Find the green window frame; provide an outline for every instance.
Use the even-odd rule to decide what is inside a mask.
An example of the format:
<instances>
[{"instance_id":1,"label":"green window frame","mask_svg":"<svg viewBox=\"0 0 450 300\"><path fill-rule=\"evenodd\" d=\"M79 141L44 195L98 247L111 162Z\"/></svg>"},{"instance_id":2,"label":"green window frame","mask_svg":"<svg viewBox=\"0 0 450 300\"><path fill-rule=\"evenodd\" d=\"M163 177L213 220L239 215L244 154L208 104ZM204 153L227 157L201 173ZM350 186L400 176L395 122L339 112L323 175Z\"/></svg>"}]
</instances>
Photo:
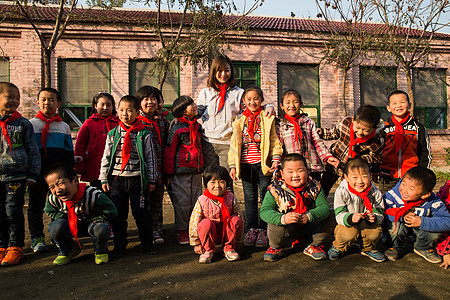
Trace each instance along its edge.
<instances>
[{"instance_id":1,"label":"green window frame","mask_svg":"<svg viewBox=\"0 0 450 300\"><path fill-rule=\"evenodd\" d=\"M304 64L282 63L278 63L277 68L278 94L278 102L279 106L278 111L280 116L285 115L280 105L283 92L289 89L294 89L301 93L303 105L302 109L309 117L315 121L318 127L321 126L320 103L320 92L319 69L319 64Z\"/></svg>"},{"instance_id":2,"label":"green window frame","mask_svg":"<svg viewBox=\"0 0 450 300\"><path fill-rule=\"evenodd\" d=\"M380 110L382 119L386 120L391 117L391 113L388 112L386 107L389 94L397 89L397 69L393 67L365 66L360 66L360 89L361 105L372 105L376 107Z\"/></svg>"},{"instance_id":3,"label":"green window frame","mask_svg":"<svg viewBox=\"0 0 450 300\"><path fill-rule=\"evenodd\" d=\"M62 100L62 105L60 113L64 121L69 124L71 130L78 130L82 124L91 114L92 100L97 93L102 91L111 92L111 61L108 59L58 59L58 87Z\"/></svg>"},{"instance_id":4,"label":"green window frame","mask_svg":"<svg viewBox=\"0 0 450 300\"><path fill-rule=\"evenodd\" d=\"M446 69L419 69L421 68L413 70L413 85L415 105L414 106L414 116L429 129L443 129L447 128L447 98Z\"/></svg>"},{"instance_id":5,"label":"green window frame","mask_svg":"<svg viewBox=\"0 0 450 300\"><path fill-rule=\"evenodd\" d=\"M241 62L233 62L234 71L235 73L236 85L244 89L251 85L260 86L260 63L254 62Z\"/></svg>"},{"instance_id":6,"label":"green window frame","mask_svg":"<svg viewBox=\"0 0 450 300\"><path fill-rule=\"evenodd\" d=\"M151 74L151 71L154 65L155 61L150 59L134 59L129 61L129 94L134 95L139 88L145 85L150 85L156 87L158 86L159 79L157 74ZM175 100L180 94L180 69L179 65L174 73L168 73L165 80L162 90L164 101L164 107L170 108Z\"/></svg>"},{"instance_id":7,"label":"green window frame","mask_svg":"<svg viewBox=\"0 0 450 300\"><path fill-rule=\"evenodd\" d=\"M9 82L10 80L10 73L9 58L7 57L0 57L0 82Z\"/></svg>"}]
</instances>

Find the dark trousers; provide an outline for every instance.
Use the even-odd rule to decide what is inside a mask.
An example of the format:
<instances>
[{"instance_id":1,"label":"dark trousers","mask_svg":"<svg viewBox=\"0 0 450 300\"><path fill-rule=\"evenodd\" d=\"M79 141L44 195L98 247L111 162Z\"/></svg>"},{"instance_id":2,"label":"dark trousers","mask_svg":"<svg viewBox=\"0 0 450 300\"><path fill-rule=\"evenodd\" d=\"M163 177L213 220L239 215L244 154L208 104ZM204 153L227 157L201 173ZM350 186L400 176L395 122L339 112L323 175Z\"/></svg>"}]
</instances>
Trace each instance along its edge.
<instances>
[{"instance_id":1,"label":"dark trousers","mask_svg":"<svg viewBox=\"0 0 450 300\"><path fill-rule=\"evenodd\" d=\"M33 186L29 187L29 200L27 212L28 226L30 233L32 239L40 237L44 237L44 231L43 216L46 199L49 189L47 184L42 175L38 175L37 182Z\"/></svg>"},{"instance_id":2,"label":"dark trousers","mask_svg":"<svg viewBox=\"0 0 450 300\"><path fill-rule=\"evenodd\" d=\"M392 240L393 246L396 250L403 248L405 240L408 240L407 236L415 236L414 248L418 250L427 250L431 249L435 247L434 243L441 235L441 233L435 232L431 232L423 230L416 228L407 227L404 222L397 221L397 227L394 232L395 224L393 223L388 223L388 227L390 235Z\"/></svg>"},{"instance_id":3,"label":"dark trousers","mask_svg":"<svg viewBox=\"0 0 450 300\"><path fill-rule=\"evenodd\" d=\"M24 217L23 212L25 188L25 180L9 182L0 182L0 248L4 248L16 246L17 247L24 247Z\"/></svg>"},{"instance_id":4,"label":"dark trousers","mask_svg":"<svg viewBox=\"0 0 450 300\"><path fill-rule=\"evenodd\" d=\"M118 216L111 221L114 237L114 246L123 249L127 247L127 231L129 207L131 205L132 214L135 220L137 227L140 241L143 246L151 245L153 238L152 223L149 208L149 203L147 195L145 195L145 191L141 191L141 181L140 176L128 177L119 176L111 181L110 192L110 198L118 210Z\"/></svg>"},{"instance_id":5,"label":"dark trousers","mask_svg":"<svg viewBox=\"0 0 450 300\"><path fill-rule=\"evenodd\" d=\"M320 182L322 189L324 192L326 197L327 197L334 184L339 178L339 176L334 173L333 168L332 166L327 164L325 168L326 168L324 173L322 175Z\"/></svg>"},{"instance_id":6,"label":"dark trousers","mask_svg":"<svg viewBox=\"0 0 450 300\"><path fill-rule=\"evenodd\" d=\"M246 220L247 230L253 228L267 229L267 224L259 218L258 199L258 191L262 203L268 188L271 182L271 176L267 176L263 175L261 168L261 164L252 164L243 163L241 166L241 176L243 188L245 205Z\"/></svg>"}]
</instances>

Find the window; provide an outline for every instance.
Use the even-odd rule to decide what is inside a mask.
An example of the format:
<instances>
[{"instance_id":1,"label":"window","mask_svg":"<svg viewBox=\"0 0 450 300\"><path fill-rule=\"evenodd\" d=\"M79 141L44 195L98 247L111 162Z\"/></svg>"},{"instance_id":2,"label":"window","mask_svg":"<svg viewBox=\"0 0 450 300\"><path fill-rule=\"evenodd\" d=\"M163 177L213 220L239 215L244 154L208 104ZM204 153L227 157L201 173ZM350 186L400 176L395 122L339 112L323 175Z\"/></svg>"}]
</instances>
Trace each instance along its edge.
<instances>
[{"instance_id":1,"label":"window","mask_svg":"<svg viewBox=\"0 0 450 300\"><path fill-rule=\"evenodd\" d=\"M0 82L9 82L10 78L9 77L9 59L5 57L0 57Z\"/></svg>"},{"instance_id":2,"label":"window","mask_svg":"<svg viewBox=\"0 0 450 300\"><path fill-rule=\"evenodd\" d=\"M59 90L63 101L62 112L62 117L64 121L68 123L71 129L79 129L84 121L90 116L91 112L92 99L98 92L105 91L110 92L111 88L111 69L109 60L91 60L63 59L59 61Z\"/></svg>"},{"instance_id":3,"label":"window","mask_svg":"<svg viewBox=\"0 0 450 300\"><path fill-rule=\"evenodd\" d=\"M320 116L319 69L319 65L295 64L278 64L278 104L282 101L281 96L284 91L288 89L295 89L301 94L304 107L301 109L312 119L316 122L318 127L320 127ZM279 106L279 115L284 115L284 113Z\"/></svg>"},{"instance_id":4,"label":"window","mask_svg":"<svg viewBox=\"0 0 450 300\"><path fill-rule=\"evenodd\" d=\"M158 88L159 77L155 74L151 75L151 71L154 65L154 61L150 60L130 60L130 87L129 91L133 96L139 88L145 85L150 85ZM171 107L174 101L179 95L179 69L178 67L176 74L168 73L163 86L162 90L164 101L164 107Z\"/></svg>"},{"instance_id":5,"label":"window","mask_svg":"<svg viewBox=\"0 0 450 300\"><path fill-rule=\"evenodd\" d=\"M233 62L234 69L235 71L236 85L244 89L251 85L260 86L260 67L259 63L245 62Z\"/></svg>"},{"instance_id":6,"label":"window","mask_svg":"<svg viewBox=\"0 0 450 300\"><path fill-rule=\"evenodd\" d=\"M387 100L390 93L397 89L396 72L396 68L380 67L360 67L360 85L361 105L372 105L377 107L381 112L381 117L384 121L391 117L391 114L386 110Z\"/></svg>"},{"instance_id":7,"label":"window","mask_svg":"<svg viewBox=\"0 0 450 300\"><path fill-rule=\"evenodd\" d=\"M434 129L447 128L447 123L446 119L447 111L446 70L442 69L433 70L429 69L418 69L413 72L413 84L415 103L414 115L424 124L426 128Z\"/></svg>"}]
</instances>

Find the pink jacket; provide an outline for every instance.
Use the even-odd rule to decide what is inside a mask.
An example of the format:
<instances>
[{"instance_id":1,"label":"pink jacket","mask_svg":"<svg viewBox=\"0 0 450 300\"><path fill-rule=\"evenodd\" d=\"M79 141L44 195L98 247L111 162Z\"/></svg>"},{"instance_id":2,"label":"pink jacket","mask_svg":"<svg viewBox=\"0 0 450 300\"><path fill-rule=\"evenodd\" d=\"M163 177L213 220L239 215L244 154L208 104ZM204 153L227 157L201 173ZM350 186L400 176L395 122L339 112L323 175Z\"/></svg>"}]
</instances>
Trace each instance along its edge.
<instances>
[{"instance_id":1,"label":"pink jacket","mask_svg":"<svg viewBox=\"0 0 450 300\"><path fill-rule=\"evenodd\" d=\"M94 114L86 120L79 131L77 137L74 153L75 156L82 156L83 161L75 164L75 169L77 173L82 175L80 180L91 182L98 179L100 172L100 166L105 146L108 131L104 120L99 119L97 115ZM109 119L109 124L111 130L118 126L119 120L115 115Z\"/></svg>"}]
</instances>

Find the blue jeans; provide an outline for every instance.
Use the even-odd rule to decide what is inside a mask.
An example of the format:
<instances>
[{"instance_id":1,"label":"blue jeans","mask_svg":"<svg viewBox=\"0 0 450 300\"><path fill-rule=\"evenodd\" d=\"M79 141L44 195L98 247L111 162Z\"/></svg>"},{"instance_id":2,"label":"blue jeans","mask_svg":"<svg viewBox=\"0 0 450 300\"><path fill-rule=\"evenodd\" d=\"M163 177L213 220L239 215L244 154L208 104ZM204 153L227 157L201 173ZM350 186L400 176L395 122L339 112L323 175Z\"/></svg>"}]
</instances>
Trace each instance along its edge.
<instances>
[{"instance_id":1,"label":"blue jeans","mask_svg":"<svg viewBox=\"0 0 450 300\"><path fill-rule=\"evenodd\" d=\"M104 220L95 220L88 224L80 222L78 222L78 237L84 236L86 231L93 238L93 245L95 253L100 254L108 252L107 245L111 230L109 222ZM75 245L70 229L68 219L56 219L49 224L49 232L51 237L59 247L60 254L64 256L69 255Z\"/></svg>"},{"instance_id":2,"label":"blue jeans","mask_svg":"<svg viewBox=\"0 0 450 300\"><path fill-rule=\"evenodd\" d=\"M388 223L388 227L391 238L393 244L393 248L397 250L403 248L405 240L407 240L407 236L415 236L414 248L418 250L428 250L434 248L434 243L441 235L441 233L425 231L418 228L414 228L408 227L402 222L398 221L396 230L394 231L395 223Z\"/></svg>"},{"instance_id":3,"label":"blue jeans","mask_svg":"<svg viewBox=\"0 0 450 300\"><path fill-rule=\"evenodd\" d=\"M24 217L23 212L25 188L25 180L20 181L10 182L0 182L0 247L4 248L16 246L17 247L24 247L24 238L25 234L24 229Z\"/></svg>"},{"instance_id":4,"label":"blue jeans","mask_svg":"<svg viewBox=\"0 0 450 300\"><path fill-rule=\"evenodd\" d=\"M267 224L259 218L258 213L259 213L258 204L258 185L259 187L259 192L261 203L264 198L268 188L271 182L271 176L267 176L263 175L261 168L261 164L249 164L243 163L241 166L241 176L243 187L245 206L246 220L247 230L252 228L267 229Z\"/></svg>"}]
</instances>

